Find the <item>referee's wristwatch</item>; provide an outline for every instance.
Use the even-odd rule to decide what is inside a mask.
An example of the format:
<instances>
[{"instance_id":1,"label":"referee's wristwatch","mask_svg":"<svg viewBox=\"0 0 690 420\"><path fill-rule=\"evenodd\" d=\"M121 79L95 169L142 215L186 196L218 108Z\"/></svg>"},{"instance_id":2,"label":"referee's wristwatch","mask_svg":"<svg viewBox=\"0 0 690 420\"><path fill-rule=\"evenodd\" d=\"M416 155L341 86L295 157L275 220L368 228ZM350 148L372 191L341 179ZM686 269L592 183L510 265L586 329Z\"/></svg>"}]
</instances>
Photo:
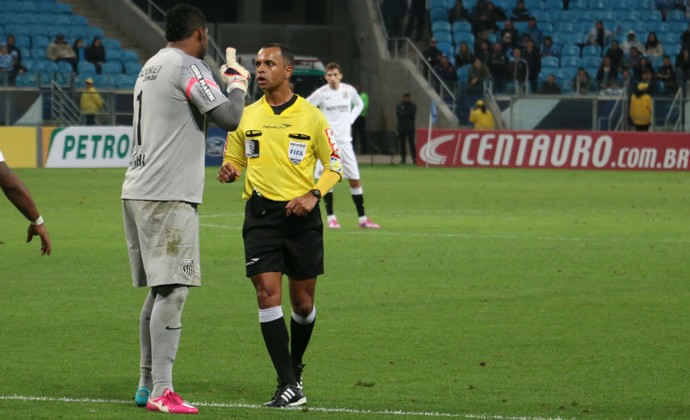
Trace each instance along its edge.
<instances>
[{"instance_id":1,"label":"referee's wristwatch","mask_svg":"<svg viewBox=\"0 0 690 420\"><path fill-rule=\"evenodd\" d=\"M317 202L320 202L322 197L321 193L319 189L313 189L309 192L317 198Z\"/></svg>"}]
</instances>

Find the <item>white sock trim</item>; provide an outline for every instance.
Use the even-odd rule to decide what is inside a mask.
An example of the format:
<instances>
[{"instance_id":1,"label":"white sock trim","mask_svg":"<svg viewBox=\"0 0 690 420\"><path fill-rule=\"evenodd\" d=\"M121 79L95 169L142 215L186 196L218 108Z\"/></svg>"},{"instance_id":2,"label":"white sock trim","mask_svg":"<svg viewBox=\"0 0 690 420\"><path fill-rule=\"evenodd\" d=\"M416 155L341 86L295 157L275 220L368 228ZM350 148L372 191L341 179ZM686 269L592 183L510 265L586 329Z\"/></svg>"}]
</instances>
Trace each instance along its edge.
<instances>
[{"instance_id":1,"label":"white sock trim","mask_svg":"<svg viewBox=\"0 0 690 420\"><path fill-rule=\"evenodd\" d=\"M314 306L311 312L308 316L304 317L292 311L292 319L296 322L301 325L308 325L314 322L315 320L316 314L316 310L315 306Z\"/></svg>"},{"instance_id":2,"label":"white sock trim","mask_svg":"<svg viewBox=\"0 0 690 420\"><path fill-rule=\"evenodd\" d=\"M351 194L352 195L363 195L363 188L361 186L354 188L350 188Z\"/></svg>"},{"instance_id":3,"label":"white sock trim","mask_svg":"<svg viewBox=\"0 0 690 420\"><path fill-rule=\"evenodd\" d=\"M259 309L259 319L261 323L271 322L278 319L283 318L283 314L281 305L276 307L269 308L263 309Z\"/></svg>"}]
</instances>

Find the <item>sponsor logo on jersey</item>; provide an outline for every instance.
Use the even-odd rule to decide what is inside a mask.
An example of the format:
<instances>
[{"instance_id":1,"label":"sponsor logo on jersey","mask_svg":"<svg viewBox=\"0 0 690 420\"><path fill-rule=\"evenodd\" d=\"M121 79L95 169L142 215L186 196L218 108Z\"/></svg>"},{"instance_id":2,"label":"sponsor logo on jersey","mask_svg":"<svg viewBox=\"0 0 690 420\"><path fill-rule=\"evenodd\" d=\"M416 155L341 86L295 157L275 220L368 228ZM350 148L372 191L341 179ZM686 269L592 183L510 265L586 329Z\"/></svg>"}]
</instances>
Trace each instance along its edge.
<instances>
[{"instance_id":1,"label":"sponsor logo on jersey","mask_svg":"<svg viewBox=\"0 0 690 420\"><path fill-rule=\"evenodd\" d=\"M199 69L195 64L190 65L190 69L192 73L197 80L202 90L206 96L209 101L215 101L216 97L215 97Z\"/></svg>"},{"instance_id":2,"label":"sponsor logo on jersey","mask_svg":"<svg viewBox=\"0 0 690 420\"><path fill-rule=\"evenodd\" d=\"M288 157L293 164L298 164L302 162L306 154L307 148L307 143L294 141L290 141L288 148Z\"/></svg>"},{"instance_id":3,"label":"sponsor logo on jersey","mask_svg":"<svg viewBox=\"0 0 690 420\"><path fill-rule=\"evenodd\" d=\"M344 105L330 106L326 106L325 109L328 112L348 112L349 114L351 106L348 104L342 104Z\"/></svg>"}]
</instances>

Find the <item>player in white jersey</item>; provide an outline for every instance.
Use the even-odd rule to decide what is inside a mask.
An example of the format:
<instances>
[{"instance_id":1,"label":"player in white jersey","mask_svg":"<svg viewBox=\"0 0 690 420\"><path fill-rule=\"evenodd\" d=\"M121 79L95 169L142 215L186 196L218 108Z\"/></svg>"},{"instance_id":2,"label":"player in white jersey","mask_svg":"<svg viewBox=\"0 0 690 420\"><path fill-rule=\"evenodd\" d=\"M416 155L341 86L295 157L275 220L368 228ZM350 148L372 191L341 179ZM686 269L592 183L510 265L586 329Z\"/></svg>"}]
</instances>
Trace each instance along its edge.
<instances>
[{"instance_id":1,"label":"player in white jersey","mask_svg":"<svg viewBox=\"0 0 690 420\"><path fill-rule=\"evenodd\" d=\"M51 242L43 220L29 191L19 176L13 172L4 159L5 158L0 150L0 187L6 196L15 206L30 222L27 234L27 242L30 242L36 234L41 238L41 255L50 255L51 249Z\"/></svg>"},{"instance_id":2,"label":"player in white jersey","mask_svg":"<svg viewBox=\"0 0 690 420\"><path fill-rule=\"evenodd\" d=\"M352 143L351 129L352 125L363 109L363 103L359 94L353 86L341 82L343 75L339 64L332 62L326 66L326 79L328 83L312 93L307 99L311 103L319 108L325 115L334 134L343 164L343 177L348 179L350 186L350 190L359 218L359 227L379 229L379 225L372 222L365 214L363 194L357 160ZM339 229L340 227L333 209L333 196L332 191L323 196L326 207L328 227L332 229ZM315 176L319 178L324 167L317 164Z\"/></svg>"},{"instance_id":3,"label":"player in white jersey","mask_svg":"<svg viewBox=\"0 0 690 420\"><path fill-rule=\"evenodd\" d=\"M180 337L182 312L190 287L201 285L199 258L199 223L197 207L201 203L204 184L206 134L209 117L224 130L234 131L238 126L242 115L249 74L235 59L235 49L226 49L227 64L221 67L221 75L227 86L227 98L214 80L210 69L203 60L207 52L208 32L205 16L195 7L181 3L166 12L165 33L168 45L147 61L138 76L134 89L134 146L122 189L122 200L126 238L134 287L150 287L141 312L140 323L140 377L135 403L152 411L180 414L197 414L198 410L183 400L172 388L172 371Z\"/></svg>"}]
</instances>

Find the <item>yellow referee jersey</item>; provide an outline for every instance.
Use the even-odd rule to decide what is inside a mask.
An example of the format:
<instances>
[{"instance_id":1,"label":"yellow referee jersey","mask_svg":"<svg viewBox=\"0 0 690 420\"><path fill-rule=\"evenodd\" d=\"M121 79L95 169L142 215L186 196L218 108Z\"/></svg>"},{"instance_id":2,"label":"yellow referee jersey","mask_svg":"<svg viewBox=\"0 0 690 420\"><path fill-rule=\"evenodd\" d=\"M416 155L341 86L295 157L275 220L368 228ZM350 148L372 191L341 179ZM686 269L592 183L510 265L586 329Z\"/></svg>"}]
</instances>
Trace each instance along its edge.
<instances>
[{"instance_id":1,"label":"yellow referee jersey","mask_svg":"<svg viewBox=\"0 0 690 420\"><path fill-rule=\"evenodd\" d=\"M318 188L325 194L342 178L342 165L333 134L326 119L320 110L298 96L296 102L276 116L264 97L245 108L239 127L236 131L228 133L223 163L229 162L238 169L242 170L246 169L243 198L248 199L255 190L268 199L276 201L289 201L296 197L304 195L314 187L314 168L318 158L326 169L324 175L330 170L335 176L320 177Z\"/></svg>"}]
</instances>

